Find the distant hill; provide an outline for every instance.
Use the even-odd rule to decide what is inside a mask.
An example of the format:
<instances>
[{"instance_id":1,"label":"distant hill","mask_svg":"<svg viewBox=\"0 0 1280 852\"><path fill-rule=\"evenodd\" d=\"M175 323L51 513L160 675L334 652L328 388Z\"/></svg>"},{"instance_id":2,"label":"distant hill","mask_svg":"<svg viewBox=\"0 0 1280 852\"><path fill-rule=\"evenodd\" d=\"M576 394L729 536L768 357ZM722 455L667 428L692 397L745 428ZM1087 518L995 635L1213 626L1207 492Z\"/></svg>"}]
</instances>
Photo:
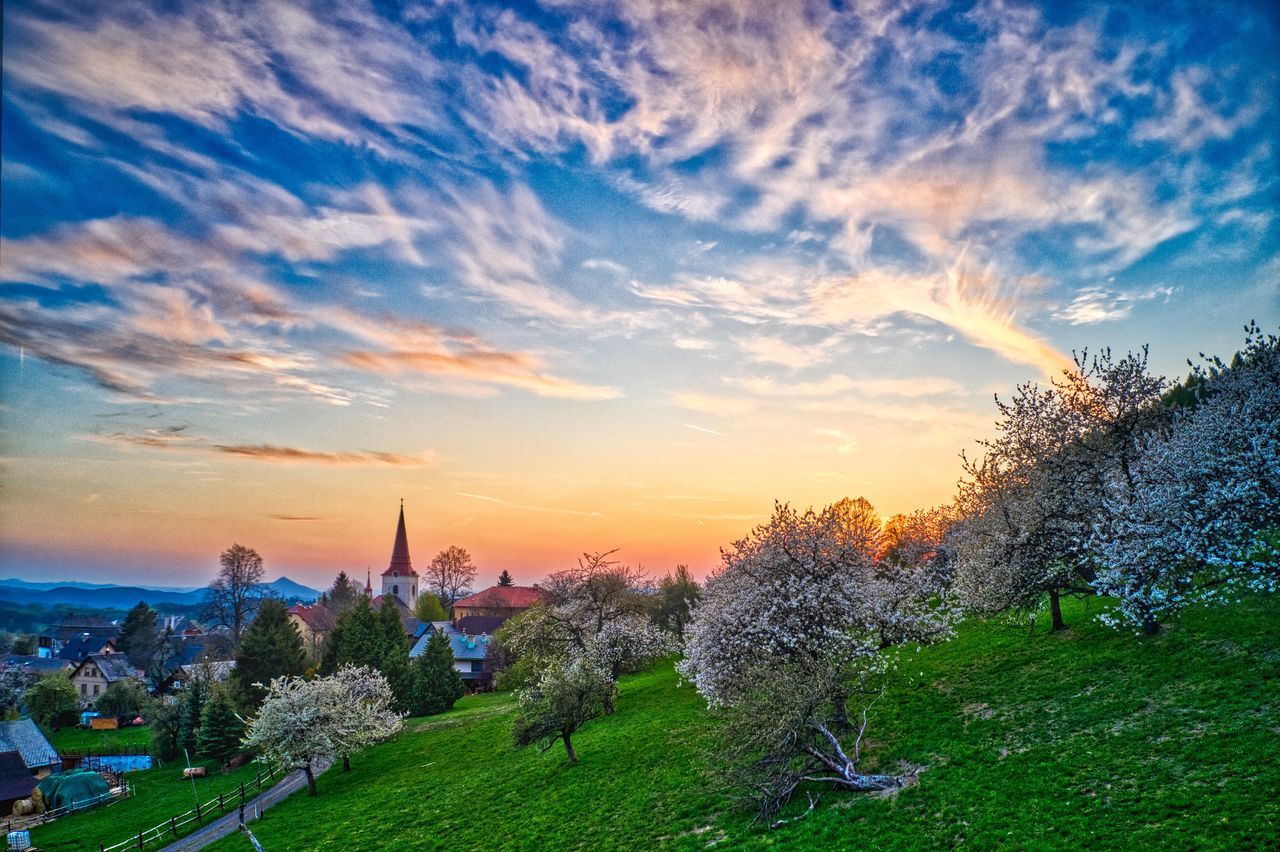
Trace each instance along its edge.
<instances>
[{"instance_id":1,"label":"distant hill","mask_svg":"<svg viewBox=\"0 0 1280 852\"><path fill-rule=\"evenodd\" d=\"M157 588L108 584L58 583L34 583L18 580L0 580L0 600L18 604L35 604L46 607L64 605L94 609L127 609L143 601L153 606L166 605L191 606L201 604L206 591L203 587L191 590ZM283 577L264 585L271 593L288 601L296 600L311 601L319 597L320 592Z\"/></svg>"}]
</instances>

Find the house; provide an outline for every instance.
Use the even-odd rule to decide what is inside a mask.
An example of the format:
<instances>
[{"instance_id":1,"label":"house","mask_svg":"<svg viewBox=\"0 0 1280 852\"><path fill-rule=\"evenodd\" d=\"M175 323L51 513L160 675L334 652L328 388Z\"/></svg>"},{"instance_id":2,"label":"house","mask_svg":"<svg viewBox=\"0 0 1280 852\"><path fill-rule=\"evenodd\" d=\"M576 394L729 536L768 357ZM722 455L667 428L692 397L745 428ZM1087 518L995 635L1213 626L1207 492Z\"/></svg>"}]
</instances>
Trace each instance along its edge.
<instances>
[{"instance_id":1,"label":"house","mask_svg":"<svg viewBox=\"0 0 1280 852\"><path fill-rule=\"evenodd\" d=\"M52 674L66 673L75 665L71 662L61 659L9 653L0 657L0 668L12 668L21 670L33 680L39 677Z\"/></svg>"},{"instance_id":2,"label":"house","mask_svg":"<svg viewBox=\"0 0 1280 852\"><path fill-rule=\"evenodd\" d=\"M493 635L508 619L504 616L486 615L469 615L458 619L453 623L456 628L465 635Z\"/></svg>"},{"instance_id":3,"label":"house","mask_svg":"<svg viewBox=\"0 0 1280 852\"><path fill-rule=\"evenodd\" d=\"M105 637L91 633L82 633L67 640L54 658L72 664L78 663L91 655L117 653L119 649L116 644L116 636Z\"/></svg>"},{"instance_id":4,"label":"house","mask_svg":"<svg viewBox=\"0 0 1280 852\"><path fill-rule=\"evenodd\" d=\"M37 783L37 779L28 771L19 753L15 750L0 752L0 815L11 813L16 800L29 798Z\"/></svg>"},{"instance_id":5,"label":"house","mask_svg":"<svg viewBox=\"0 0 1280 852\"><path fill-rule=\"evenodd\" d=\"M80 696L82 705L90 706L110 684L131 679L144 684L144 676L142 672L130 664L124 654L109 654L107 655L93 655L78 664L70 676Z\"/></svg>"},{"instance_id":6,"label":"house","mask_svg":"<svg viewBox=\"0 0 1280 852\"><path fill-rule=\"evenodd\" d=\"M0 752L17 752L21 759L28 773L38 779L48 775L61 764L58 754L33 720L27 718L12 721L0 722Z\"/></svg>"},{"instance_id":7,"label":"house","mask_svg":"<svg viewBox=\"0 0 1280 852\"><path fill-rule=\"evenodd\" d=\"M455 622L469 616L499 616L505 620L525 611L537 603L545 600L546 594L542 589L536 587L510 586L500 586L496 585L475 594L461 599L455 602L452 609L452 615Z\"/></svg>"},{"instance_id":8,"label":"house","mask_svg":"<svg viewBox=\"0 0 1280 852\"><path fill-rule=\"evenodd\" d=\"M228 680L236 665L234 659L225 661L206 661L192 663L175 668L165 679L156 690L157 694L172 695L184 689L191 681L199 679L211 683L221 683Z\"/></svg>"},{"instance_id":9,"label":"house","mask_svg":"<svg viewBox=\"0 0 1280 852\"><path fill-rule=\"evenodd\" d=\"M441 632L449 639L454 659L454 666L469 689L480 690L488 688L491 678L485 664L489 639L489 635L470 635L464 634L449 622L433 622L435 629L426 631L417 641L410 652L410 657L414 658L424 653L428 643L435 632Z\"/></svg>"},{"instance_id":10,"label":"house","mask_svg":"<svg viewBox=\"0 0 1280 852\"><path fill-rule=\"evenodd\" d=\"M67 614L59 624L49 628L39 636L37 652L39 656L52 658L57 657L64 647L69 641L89 635L105 640L119 635L119 627L111 622L98 616L78 616L74 614Z\"/></svg>"},{"instance_id":11,"label":"house","mask_svg":"<svg viewBox=\"0 0 1280 852\"><path fill-rule=\"evenodd\" d=\"M297 630L302 640L304 649L308 657L313 660L318 659L322 651L326 637L336 624L336 615L323 604L316 603L311 605L297 604L288 609L289 618Z\"/></svg>"}]
</instances>

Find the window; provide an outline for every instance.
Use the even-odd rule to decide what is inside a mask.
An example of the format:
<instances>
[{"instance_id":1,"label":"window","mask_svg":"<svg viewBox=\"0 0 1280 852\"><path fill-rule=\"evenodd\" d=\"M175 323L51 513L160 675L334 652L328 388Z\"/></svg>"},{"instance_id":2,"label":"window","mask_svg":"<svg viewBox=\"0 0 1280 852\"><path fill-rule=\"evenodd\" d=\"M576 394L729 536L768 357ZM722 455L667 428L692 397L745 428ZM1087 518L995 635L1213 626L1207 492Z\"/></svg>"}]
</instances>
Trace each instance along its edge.
<instances>
[{"instance_id":1,"label":"window","mask_svg":"<svg viewBox=\"0 0 1280 852\"><path fill-rule=\"evenodd\" d=\"M99 690L100 688L98 684L94 684L93 687L93 695L96 696L99 694Z\"/></svg>"},{"instance_id":2,"label":"window","mask_svg":"<svg viewBox=\"0 0 1280 852\"><path fill-rule=\"evenodd\" d=\"M471 666L470 671L473 673L482 673L484 669L484 661L480 660L471 660Z\"/></svg>"},{"instance_id":3,"label":"window","mask_svg":"<svg viewBox=\"0 0 1280 852\"><path fill-rule=\"evenodd\" d=\"M392 593L396 595L398 595L398 585L393 585L392 589Z\"/></svg>"},{"instance_id":4,"label":"window","mask_svg":"<svg viewBox=\"0 0 1280 852\"><path fill-rule=\"evenodd\" d=\"M87 695L87 685L82 682L79 686L80 692L82 696Z\"/></svg>"}]
</instances>

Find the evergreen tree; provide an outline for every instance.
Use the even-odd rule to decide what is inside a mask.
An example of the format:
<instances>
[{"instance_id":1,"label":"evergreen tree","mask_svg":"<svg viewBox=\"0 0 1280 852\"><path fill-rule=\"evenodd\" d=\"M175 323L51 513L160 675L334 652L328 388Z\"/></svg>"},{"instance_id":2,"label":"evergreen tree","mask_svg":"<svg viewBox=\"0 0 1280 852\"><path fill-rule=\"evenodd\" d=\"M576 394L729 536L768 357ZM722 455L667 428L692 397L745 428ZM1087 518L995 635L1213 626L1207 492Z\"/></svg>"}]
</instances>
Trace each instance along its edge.
<instances>
[{"instance_id":1,"label":"evergreen tree","mask_svg":"<svg viewBox=\"0 0 1280 852\"><path fill-rule=\"evenodd\" d=\"M414 696L410 712L414 715L431 715L449 710L465 691L461 676L454 666L453 652L448 637L441 633L434 631L424 650L413 662L414 686Z\"/></svg>"},{"instance_id":2,"label":"evergreen tree","mask_svg":"<svg viewBox=\"0 0 1280 852\"><path fill-rule=\"evenodd\" d=\"M225 690L216 688L203 707L197 744L199 754L218 761L225 766L230 759L240 748L243 726L234 709L232 700Z\"/></svg>"},{"instance_id":3,"label":"evergreen tree","mask_svg":"<svg viewBox=\"0 0 1280 852\"><path fill-rule=\"evenodd\" d=\"M322 597L322 603L337 615L339 615L354 605L361 596L361 591L347 576L344 572L339 572L332 586Z\"/></svg>"},{"instance_id":4,"label":"evergreen tree","mask_svg":"<svg viewBox=\"0 0 1280 852\"><path fill-rule=\"evenodd\" d=\"M342 665L367 666L381 670L383 644L378 622L367 599L362 597L352 606L340 615L328 637L319 673L326 676L334 674Z\"/></svg>"},{"instance_id":5,"label":"evergreen tree","mask_svg":"<svg viewBox=\"0 0 1280 852\"><path fill-rule=\"evenodd\" d=\"M184 690L181 702L178 741L181 748L186 749L188 754L195 754L198 750L198 740L202 710L208 696L208 688L202 679L192 679Z\"/></svg>"},{"instance_id":6,"label":"evergreen tree","mask_svg":"<svg viewBox=\"0 0 1280 852\"><path fill-rule=\"evenodd\" d=\"M424 591L417 599L414 612L416 618L423 622L436 622L448 620L446 612L439 598L433 593Z\"/></svg>"},{"instance_id":7,"label":"evergreen tree","mask_svg":"<svg viewBox=\"0 0 1280 852\"><path fill-rule=\"evenodd\" d=\"M261 604L255 617L243 634L236 657L236 666L232 676L237 689L252 708L256 708L266 695L266 689L273 678L288 675L301 675L305 669L305 655L301 638L295 626L290 620L284 603L276 599L266 599Z\"/></svg>"},{"instance_id":8,"label":"evergreen tree","mask_svg":"<svg viewBox=\"0 0 1280 852\"><path fill-rule=\"evenodd\" d=\"M410 644L400 617L399 608L385 595L377 617L381 663L375 666L384 674L394 695L397 710L406 711L411 704L414 691L414 679L409 657Z\"/></svg>"},{"instance_id":9,"label":"evergreen tree","mask_svg":"<svg viewBox=\"0 0 1280 852\"><path fill-rule=\"evenodd\" d=\"M505 568L499 576L497 585L503 587L509 587L514 585L514 581L509 572Z\"/></svg>"},{"instance_id":10,"label":"evergreen tree","mask_svg":"<svg viewBox=\"0 0 1280 852\"><path fill-rule=\"evenodd\" d=\"M139 602L129 612L121 629L119 637L119 646L132 666L145 671L149 671L162 642L156 613L146 602Z\"/></svg>"}]
</instances>

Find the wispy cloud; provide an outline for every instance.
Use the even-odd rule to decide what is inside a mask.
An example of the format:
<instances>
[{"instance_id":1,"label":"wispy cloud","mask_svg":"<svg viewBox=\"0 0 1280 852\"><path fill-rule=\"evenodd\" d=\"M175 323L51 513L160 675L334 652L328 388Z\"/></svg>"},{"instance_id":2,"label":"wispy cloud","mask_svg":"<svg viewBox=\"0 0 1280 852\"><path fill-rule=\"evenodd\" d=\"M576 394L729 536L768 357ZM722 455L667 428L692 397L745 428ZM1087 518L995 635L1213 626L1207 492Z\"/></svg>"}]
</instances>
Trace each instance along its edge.
<instances>
[{"instance_id":1,"label":"wispy cloud","mask_svg":"<svg viewBox=\"0 0 1280 852\"><path fill-rule=\"evenodd\" d=\"M238 457L270 462L333 465L360 465L381 464L397 466L434 466L435 460L433 454L409 455L365 450L329 452L309 450L294 447L265 444L249 445L233 445L213 444L212 451Z\"/></svg>"},{"instance_id":2,"label":"wispy cloud","mask_svg":"<svg viewBox=\"0 0 1280 852\"><path fill-rule=\"evenodd\" d=\"M418 454L406 454L367 450L345 451L322 451L270 444L233 444L219 443L202 436L189 433L184 425L148 429L136 432L121 431L89 435L87 439L101 444L194 453L231 456L236 458L273 463L331 466L360 466L377 465L431 467L437 463L435 454L430 451Z\"/></svg>"},{"instance_id":3,"label":"wispy cloud","mask_svg":"<svg viewBox=\"0 0 1280 852\"><path fill-rule=\"evenodd\" d=\"M570 515L575 516L598 518L605 517L603 513L591 511L581 511L549 507L528 505L511 502L490 496L464 492L458 492L459 495L467 498L499 505L524 511Z\"/></svg>"},{"instance_id":4,"label":"wispy cloud","mask_svg":"<svg viewBox=\"0 0 1280 852\"><path fill-rule=\"evenodd\" d=\"M1120 320L1129 316L1137 303L1162 297L1167 301L1174 291L1172 287L1156 287L1136 292L1119 292L1100 285L1085 288L1076 294L1071 301L1054 312L1054 318L1075 325L1083 325Z\"/></svg>"}]
</instances>

